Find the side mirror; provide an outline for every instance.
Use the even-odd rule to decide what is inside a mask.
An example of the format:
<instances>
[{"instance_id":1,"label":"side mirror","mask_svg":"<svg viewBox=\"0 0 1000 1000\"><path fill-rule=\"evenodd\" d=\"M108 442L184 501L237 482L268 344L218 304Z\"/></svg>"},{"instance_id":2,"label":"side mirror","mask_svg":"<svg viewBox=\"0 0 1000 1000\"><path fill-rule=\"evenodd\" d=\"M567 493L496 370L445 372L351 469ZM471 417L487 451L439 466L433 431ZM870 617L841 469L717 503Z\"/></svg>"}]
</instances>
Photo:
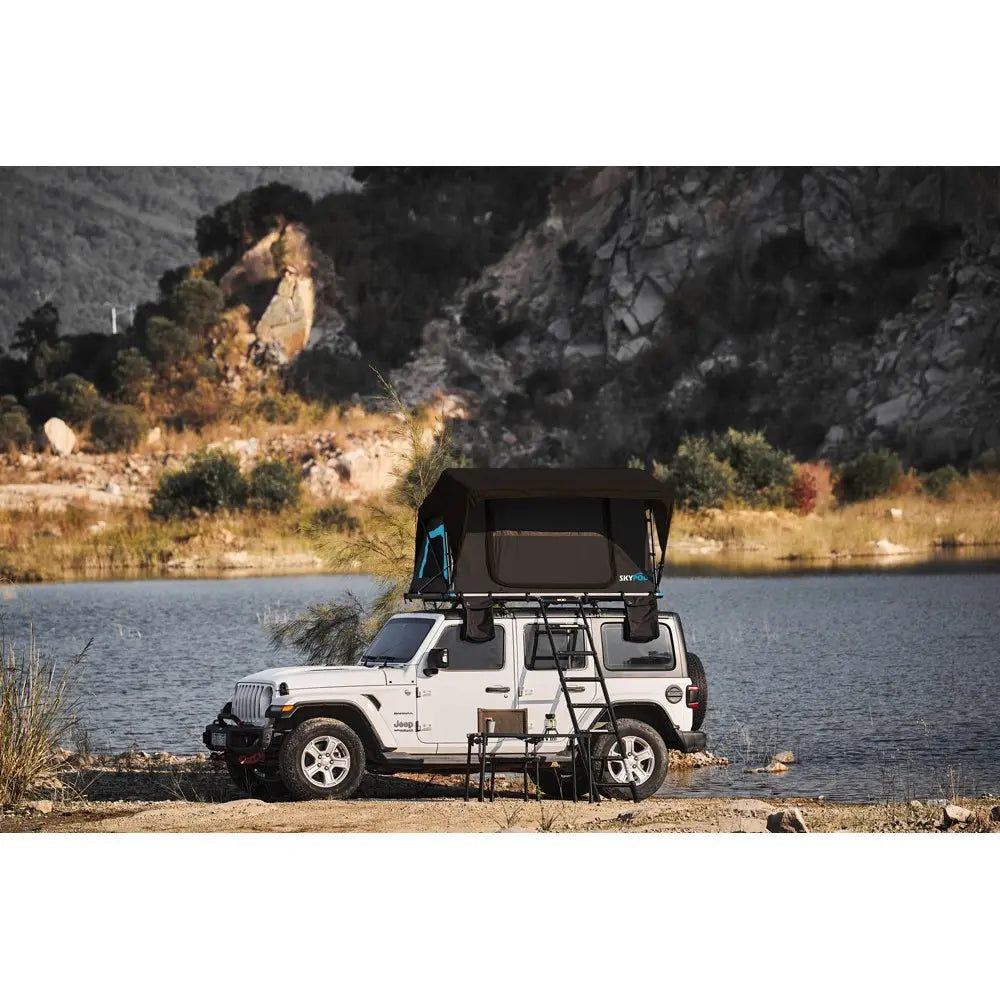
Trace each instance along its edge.
<instances>
[{"instance_id":1,"label":"side mirror","mask_svg":"<svg viewBox=\"0 0 1000 1000\"><path fill-rule=\"evenodd\" d=\"M425 675L432 676L440 670L448 667L449 653L447 648L440 647L431 649L427 656L427 661L424 671Z\"/></svg>"}]
</instances>

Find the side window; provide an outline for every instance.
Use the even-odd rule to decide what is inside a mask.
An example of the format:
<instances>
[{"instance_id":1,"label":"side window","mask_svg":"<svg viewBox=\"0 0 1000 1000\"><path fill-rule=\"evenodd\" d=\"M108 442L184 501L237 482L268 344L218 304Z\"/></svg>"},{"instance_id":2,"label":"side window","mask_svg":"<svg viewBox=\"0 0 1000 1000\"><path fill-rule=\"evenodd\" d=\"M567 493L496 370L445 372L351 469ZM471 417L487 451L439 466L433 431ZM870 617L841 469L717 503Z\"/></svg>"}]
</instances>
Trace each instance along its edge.
<instances>
[{"instance_id":1,"label":"side window","mask_svg":"<svg viewBox=\"0 0 1000 1000\"><path fill-rule=\"evenodd\" d=\"M478 643L461 640L461 626L447 626L435 646L448 649L449 654L448 670L500 670L504 665L504 642L505 634L503 626L495 624L495 637L487 642Z\"/></svg>"},{"instance_id":2,"label":"side window","mask_svg":"<svg viewBox=\"0 0 1000 1000\"><path fill-rule=\"evenodd\" d=\"M601 628L603 648L603 664L608 671L654 671L663 672L672 671L676 665L671 634L670 630L661 621L658 638L646 643L626 642L623 637L623 625L619 623L604 623Z\"/></svg>"},{"instance_id":3,"label":"side window","mask_svg":"<svg viewBox=\"0 0 1000 1000\"><path fill-rule=\"evenodd\" d=\"M543 626L524 625L524 641L525 645L524 662L528 669L545 670L554 670L556 666L552 651L552 644ZM586 645L582 629L553 625L552 632L555 648L560 654L584 649ZM572 657L568 664L561 656L561 661L566 669L573 670L584 669L587 665L587 656Z\"/></svg>"}]
</instances>

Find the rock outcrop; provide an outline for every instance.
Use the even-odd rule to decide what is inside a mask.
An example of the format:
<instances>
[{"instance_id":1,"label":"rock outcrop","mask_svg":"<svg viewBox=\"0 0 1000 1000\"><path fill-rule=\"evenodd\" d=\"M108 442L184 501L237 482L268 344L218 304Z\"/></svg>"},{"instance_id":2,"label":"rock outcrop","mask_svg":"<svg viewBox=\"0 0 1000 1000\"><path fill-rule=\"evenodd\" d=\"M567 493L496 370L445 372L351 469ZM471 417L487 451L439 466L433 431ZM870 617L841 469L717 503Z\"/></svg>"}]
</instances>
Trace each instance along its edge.
<instances>
[{"instance_id":1,"label":"rock outcrop","mask_svg":"<svg viewBox=\"0 0 1000 1000\"><path fill-rule=\"evenodd\" d=\"M1000 442L1000 224L992 213L994 175L936 169L806 168L605 168L574 171L553 195L550 214L425 327L421 350L393 378L414 402L434 389L463 394L471 416L455 433L460 446L477 462L620 462L632 454L667 457L683 433L711 431L730 426L763 430L772 441L805 457L840 458L885 445L920 467L963 461Z\"/></svg>"},{"instance_id":2,"label":"rock outcrop","mask_svg":"<svg viewBox=\"0 0 1000 1000\"><path fill-rule=\"evenodd\" d=\"M289 224L268 234L243 254L239 261L221 277L219 284L231 305L216 328L214 358L232 387L255 384L268 372L286 365L303 351L310 341L315 311L314 261L306 230L301 225ZM326 282L333 282L332 262L324 261Z\"/></svg>"}]
</instances>

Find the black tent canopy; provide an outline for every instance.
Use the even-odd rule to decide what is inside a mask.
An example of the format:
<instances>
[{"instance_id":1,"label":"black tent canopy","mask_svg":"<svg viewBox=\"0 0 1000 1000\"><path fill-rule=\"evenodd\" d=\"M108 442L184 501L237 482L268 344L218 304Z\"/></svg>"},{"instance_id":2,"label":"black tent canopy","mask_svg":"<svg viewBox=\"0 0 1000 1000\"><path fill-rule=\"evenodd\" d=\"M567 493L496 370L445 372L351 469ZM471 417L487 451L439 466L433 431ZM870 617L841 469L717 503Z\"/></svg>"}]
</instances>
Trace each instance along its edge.
<instances>
[{"instance_id":1,"label":"black tent canopy","mask_svg":"<svg viewBox=\"0 0 1000 1000\"><path fill-rule=\"evenodd\" d=\"M673 495L671 488L644 471L633 469L457 468L445 470L419 510L413 575L408 596L428 599L571 594L621 596L654 594L658 585L669 531Z\"/></svg>"}]
</instances>

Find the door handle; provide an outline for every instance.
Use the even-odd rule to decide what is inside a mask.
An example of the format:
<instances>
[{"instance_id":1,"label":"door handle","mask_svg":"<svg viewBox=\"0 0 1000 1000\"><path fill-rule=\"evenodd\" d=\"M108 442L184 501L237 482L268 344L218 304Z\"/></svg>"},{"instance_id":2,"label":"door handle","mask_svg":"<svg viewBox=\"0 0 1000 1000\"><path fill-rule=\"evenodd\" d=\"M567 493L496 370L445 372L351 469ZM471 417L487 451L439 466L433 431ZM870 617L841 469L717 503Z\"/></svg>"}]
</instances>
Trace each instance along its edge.
<instances>
[{"instance_id":1,"label":"door handle","mask_svg":"<svg viewBox=\"0 0 1000 1000\"><path fill-rule=\"evenodd\" d=\"M580 685L568 685L567 690L572 693L581 693L586 690L584 686Z\"/></svg>"},{"instance_id":2,"label":"door handle","mask_svg":"<svg viewBox=\"0 0 1000 1000\"><path fill-rule=\"evenodd\" d=\"M484 690L488 693L509 693L511 689L509 686L487 686Z\"/></svg>"}]
</instances>

